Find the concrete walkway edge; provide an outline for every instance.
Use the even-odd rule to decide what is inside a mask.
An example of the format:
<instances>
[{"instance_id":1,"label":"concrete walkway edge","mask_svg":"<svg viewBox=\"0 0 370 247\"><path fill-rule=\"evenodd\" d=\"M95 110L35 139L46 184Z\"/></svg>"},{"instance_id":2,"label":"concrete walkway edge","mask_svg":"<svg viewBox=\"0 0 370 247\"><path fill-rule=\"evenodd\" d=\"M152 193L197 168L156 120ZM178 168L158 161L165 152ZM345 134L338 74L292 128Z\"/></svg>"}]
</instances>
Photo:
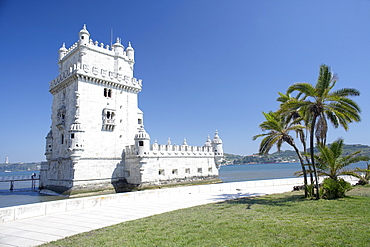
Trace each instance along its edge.
<instances>
[{"instance_id":1,"label":"concrete walkway edge","mask_svg":"<svg viewBox=\"0 0 370 247\"><path fill-rule=\"evenodd\" d=\"M255 196L292 191L294 185L303 185L303 178L291 178L289 179L282 179L262 180L180 187L132 192L70 199L4 208L0 209L0 246L35 246L85 232L128 221L189 207L244 197Z\"/></svg>"}]
</instances>

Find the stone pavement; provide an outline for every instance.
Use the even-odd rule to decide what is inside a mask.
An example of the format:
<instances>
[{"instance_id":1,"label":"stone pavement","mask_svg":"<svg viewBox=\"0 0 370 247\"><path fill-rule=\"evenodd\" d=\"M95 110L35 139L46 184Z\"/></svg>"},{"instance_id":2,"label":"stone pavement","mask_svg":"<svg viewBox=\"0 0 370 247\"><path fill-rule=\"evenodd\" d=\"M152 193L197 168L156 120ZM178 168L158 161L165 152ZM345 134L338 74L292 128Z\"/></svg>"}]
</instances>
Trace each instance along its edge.
<instances>
[{"instance_id":1,"label":"stone pavement","mask_svg":"<svg viewBox=\"0 0 370 247\"><path fill-rule=\"evenodd\" d=\"M124 203L120 203L67 211L5 222L0 223L0 247L5 246L35 246L76 234L89 231L124 222L179 209L186 208L209 203L213 203L243 197L254 196L291 191L293 187L293 183L297 184L297 179L286 179L287 183L285 184L280 181L274 185L267 183L263 186L250 187L240 186L242 183L227 183L229 186L216 190L211 190L217 185L219 189L220 184L216 185L205 185L195 186L200 188L199 191L194 193L194 186L184 196L184 187L165 189L159 191L167 190L172 193L152 193ZM129 192L132 193L141 193L139 192Z\"/></svg>"}]
</instances>

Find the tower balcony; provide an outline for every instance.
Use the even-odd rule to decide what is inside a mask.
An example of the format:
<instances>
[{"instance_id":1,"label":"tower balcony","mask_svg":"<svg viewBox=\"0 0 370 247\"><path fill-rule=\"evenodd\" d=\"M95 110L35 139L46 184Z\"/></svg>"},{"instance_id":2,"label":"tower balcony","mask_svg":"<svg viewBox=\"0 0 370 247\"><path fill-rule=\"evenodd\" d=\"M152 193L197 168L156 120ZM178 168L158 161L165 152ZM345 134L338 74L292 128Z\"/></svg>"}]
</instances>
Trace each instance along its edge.
<instances>
[{"instance_id":1,"label":"tower balcony","mask_svg":"<svg viewBox=\"0 0 370 247\"><path fill-rule=\"evenodd\" d=\"M104 118L103 123L102 129L105 131L114 131L115 125L116 127L115 123L115 119L105 119Z\"/></svg>"}]
</instances>

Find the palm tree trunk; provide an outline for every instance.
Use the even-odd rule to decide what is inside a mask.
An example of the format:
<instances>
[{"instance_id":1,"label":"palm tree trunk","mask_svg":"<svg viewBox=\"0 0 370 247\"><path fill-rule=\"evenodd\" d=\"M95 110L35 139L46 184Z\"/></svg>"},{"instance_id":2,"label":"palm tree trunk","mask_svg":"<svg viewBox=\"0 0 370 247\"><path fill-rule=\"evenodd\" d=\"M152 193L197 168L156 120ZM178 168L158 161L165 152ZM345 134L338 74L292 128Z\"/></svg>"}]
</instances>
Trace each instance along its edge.
<instances>
[{"instance_id":1,"label":"palm tree trunk","mask_svg":"<svg viewBox=\"0 0 370 247\"><path fill-rule=\"evenodd\" d=\"M308 166L310 173L309 171L311 185L315 184L314 183L312 172L312 170L309 159L307 156L305 156L306 161L308 165ZM305 154L307 154L306 138L304 137L306 136L303 132L303 138L301 138L301 141L303 146L303 150ZM307 175L307 170L306 173Z\"/></svg>"},{"instance_id":2,"label":"palm tree trunk","mask_svg":"<svg viewBox=\"0 0 370 247\"><path fill-rule=\"evenodd\" d=\"M316 120L317 117L315 113L314 114L311 125L310 142L310 151L311 161L313 169L315 179L316 195L315 194L317 201L319 198L319 191L318 178L317 173L316 166L314 158L314 132Z\"/></svg>"},{"instance_id":3,"label":"palm tree trunk","mask_svg":"<svg viewBox=\"0 0 370 247\"><path fill-rule=\"evenodd\" d=\"M292 145L292 146L297 154L301 164L303 174L304 178L304 184L305 198L309 197L308 196L307 179L307 175L304 163L304 161L300 152L296 146L294 145Z\"/></svg>"}]
</instances>

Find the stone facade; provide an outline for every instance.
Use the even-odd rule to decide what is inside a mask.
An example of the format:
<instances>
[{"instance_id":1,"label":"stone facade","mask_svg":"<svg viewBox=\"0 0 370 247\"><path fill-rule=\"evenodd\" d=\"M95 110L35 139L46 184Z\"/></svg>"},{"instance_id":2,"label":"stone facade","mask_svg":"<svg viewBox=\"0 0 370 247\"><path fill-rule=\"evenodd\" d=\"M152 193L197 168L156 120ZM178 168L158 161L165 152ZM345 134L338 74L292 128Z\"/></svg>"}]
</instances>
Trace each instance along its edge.
<instances>
[{"instance_id":1,"label":"stone facade","mask_svg":"<svg viewBox=\"0 0 370 247\"><path fill-rule=\"evenodd\" d=\"M101 190L115 188L117 192L135 187L218 178L218 169L223 158L222 142L217 133L212 141L208 138L203 147L188 146L185 140L182 146L171 145L170 140L166 145L150 144L150 138L143 127L143 113L138 107L138 94L142 88L142 81L133 77L134 60L134 50L130 44L125 48L118 37L112 47L91 39L85 25L79 33L79 40L68 49L63 45L59 50L59 76L50 82L50 92L53 96L52 111L52 124L51 129L46 138L46 162L42 164L40 174L40 188L47 189L68 194L74 191L82 191Z\"/></svg>"}]
</instances>

